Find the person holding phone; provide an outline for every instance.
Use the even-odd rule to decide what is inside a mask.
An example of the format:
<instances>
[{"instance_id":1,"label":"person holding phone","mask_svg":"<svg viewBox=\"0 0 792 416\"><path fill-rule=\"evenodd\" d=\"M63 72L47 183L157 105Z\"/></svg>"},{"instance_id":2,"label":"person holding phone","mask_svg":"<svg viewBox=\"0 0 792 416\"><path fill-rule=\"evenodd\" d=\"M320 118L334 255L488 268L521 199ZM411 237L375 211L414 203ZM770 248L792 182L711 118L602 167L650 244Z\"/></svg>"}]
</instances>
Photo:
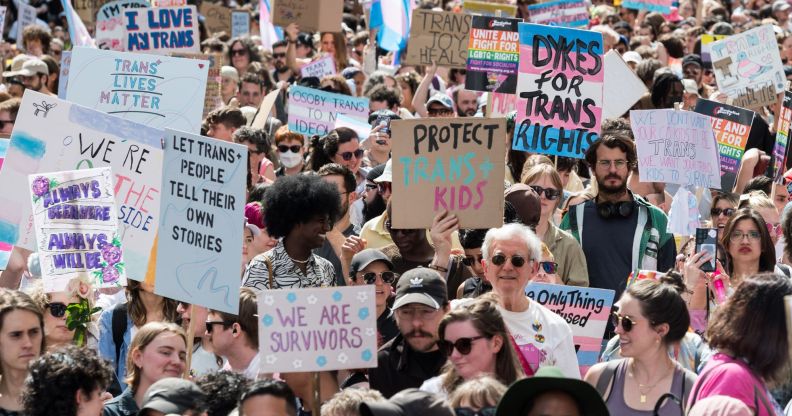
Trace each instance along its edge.
<instances>
[{"instance_id":1,"label":"person holding phone","mask_svg":"<svg viewBox=\"0 0 792 416\"><path fill-rule=\"evenodd\" d=\"M372 128L371 132L366 141L366 148L363 164L366 166L373 167L387 162L390 157L391 149L391 132L390 125L392 121L402 119L397 114L390 110L385 109L372 112L369 116L368 121Z\"/></svg>"}]
</instances>

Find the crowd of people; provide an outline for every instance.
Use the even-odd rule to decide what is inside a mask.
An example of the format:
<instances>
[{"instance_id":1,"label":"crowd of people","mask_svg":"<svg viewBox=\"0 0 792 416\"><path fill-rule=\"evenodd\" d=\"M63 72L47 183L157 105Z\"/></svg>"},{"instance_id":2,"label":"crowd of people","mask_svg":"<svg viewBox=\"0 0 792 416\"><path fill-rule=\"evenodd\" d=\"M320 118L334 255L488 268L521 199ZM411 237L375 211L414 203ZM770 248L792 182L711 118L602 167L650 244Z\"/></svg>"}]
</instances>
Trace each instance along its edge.
<instances>
[{"instance_id":1,"label":"crowd of people","mask_svg":"<svg viewBox=\"0 0 792 416\"><path fill-rule=\"evenodd\" d=\"M0 280L0 415L243 415L247 416L460 415L792 415L792 359L785 299L792 289L792 205L789 191L792 175L773 181L770 159L776 135L777 107L759 108L733 189L695 191L700 226L719 230L715 252L697 250L694 236L672 235L667 224L676 186L641 180L635 138L627 115L602 121L601 134L580 159L526 153L506 147L505 172L504 195L503 226L489 229L466 229L454 212L437 211L429 229L400 229L393 226L393 198L408 198L393 192L393 146L390 123L413 118L483 117L490 114L488 94L465 89L465 69L397 64L404 52L382 50L359 2L346 0L337 32L306 33L293 23L283 28L283 38L269 45L261 40L258 4L225 0L223 6L250 11L251 35L232 38L226 32L208 33L201 23L201 50L223 59L220 82L222 104L206 115L201 134L249 147L242 261L239 268L220 272L240 275L239 312L232 314L161 297L149 283L130 280L124 290L95 289L87 281L73 281L65 292L45 292L38 255L15 247ZM711 63L702 59L703 35L734 35L765 24L773 27L787 78L792 80L792 5L785 0L680 0L669 15L621 7L596 0L588 6L591 30L602 33L605 52L616 49L649 91L631 109L694 108L700 98L726 103L728 98L717 87ZM266 373L261 370L257 297L271 289L367 285L374 287L378 351L376 367L311 373ZM20 47L2 43L6 67L0 86L0 135L11 135L25 89L53 95L58 91L60 55L72 45L62 4L49 0L22 0L35 7L41 24L24 27ZM569 321L525 295L531 282L613 290L616 294L597 363L582 373ZM296 85L370 100L368 137L340 126L327 134L306 136L288 128L288 93ZM326 55L333 56L337 75L302 78L301 68ZM279 94L263 128L250 127L265 96L277 90ZM462 13L462 0L420 0L416 7ZM5 39L15 39L16 3L1 1L7 7ZM507 0L519 18L529 22L531 0ZM515 130L516 108L506 116L509 135Z\"/></svg>"}]
</instances>

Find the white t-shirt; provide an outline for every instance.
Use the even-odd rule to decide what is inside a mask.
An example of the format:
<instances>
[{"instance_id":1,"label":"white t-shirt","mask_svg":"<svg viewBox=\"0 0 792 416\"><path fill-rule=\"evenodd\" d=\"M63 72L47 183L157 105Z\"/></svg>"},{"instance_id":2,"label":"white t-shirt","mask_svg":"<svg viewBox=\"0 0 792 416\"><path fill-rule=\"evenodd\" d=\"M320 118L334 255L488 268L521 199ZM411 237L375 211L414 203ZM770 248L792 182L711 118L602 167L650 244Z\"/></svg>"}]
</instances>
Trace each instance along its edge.
<instances>
[{"instance_id":1,"label":"white t-shirt","mask_svg":"<svg viewBox=\"0 0 792 416\"><path fill-rule=\"evenodd\" d=\"M580 371L574 346L571 327L562 318L543 306L534 301L530 301L528 310L521 312L510 312L500 308L504 321L516 344L518 351L534 373L542 366L554 366L560 369L566 377L580 379Z\"/></svg>"}]
</instances>

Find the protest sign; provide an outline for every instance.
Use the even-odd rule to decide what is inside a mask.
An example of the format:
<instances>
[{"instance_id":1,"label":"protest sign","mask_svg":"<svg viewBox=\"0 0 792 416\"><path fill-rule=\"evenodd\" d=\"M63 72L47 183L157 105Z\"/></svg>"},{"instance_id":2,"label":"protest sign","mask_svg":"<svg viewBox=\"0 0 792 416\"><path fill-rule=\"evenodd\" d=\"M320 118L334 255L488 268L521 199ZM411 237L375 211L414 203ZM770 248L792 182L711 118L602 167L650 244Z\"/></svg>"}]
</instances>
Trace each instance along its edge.
<instances>
[{"instance_id":1,"label":"protest sign","mask_svg":"<svg viewBox=\"0 0 792 416\"><path fill-rule=\"evenodd\" d=\"M471 26L468 48L467 70L465 88L469 90L490 91L513 94L516 88L519 59L519 34L517 30L518 19L473 16Z\"/></svg>"},{"instance_id":2,"label":"protest sign","mask_svg":"<svg viewBox=\"0 0 792 416\"><path fill-rule=\"evenodd\" d=\"M343 114L339 114L336 120L335 128L344 127L349 128L355 131L360 139L360 145L365 149L369 148L363 145L366 141L371 133L371 126L363 120L347 116Z\"/></svg>"},{"instance_id":3,"label":"protest sign","mask_svg":"<svg viewBox=\"0 0 792 416\"><path fill-rule=\"evenodd\" d=\"M221 78L220 73L224 57L221 52L214 52L210 54L178 53L172 53L174 57L200 60L209 61L209 66L206 84L202 119L206 119L209 112L223 105L221 90Z\"/></svg>"},{"instance_id":4,"label":"protest sign","mask_svg":"<svg viewBox=\"0 0 792 416\"><path fill-rule=\"evenodd\" d=\"M162 131L39 93L27 89L21 103L9 146L6 162L0 172L0 207L0 242L19 246L31 250L35 248L32 211L29 199L28 176L39 173L87 168L112 167L114 175L114 192L118 209L119 231L124 249L127 277L136 280L143 279L159 221L160 186L162 170Z\"/></svg>"},{"instance_id":5,"label":"protest sign","mask_svg":"<svg viewBox=\"0 0 792 416\"><path fill-rule=\"evenodd\" d=\"M4 241L0 241L0 269L5 269L7 265L11 251L13 247L12 245ZM6 138L0 138L0 171L1 169L7 152L10 139Z\"/></svg>"},{"instance_id":6,"label":"protest sign","mask_svg":"<svg viewBox=\"0 0 792 416\"><path fill-rule=\"evenodd\" d=\"M431 229L433 217L441 211L446 210L458 216L461 228L493 228L501 226L504 203L503 188L505 165L506 119L476 118L431 118L427 119L393 120L391 124L392 149L393 171L393 208L392 229Z\"/></svg>"},{"instance_id":7,"label":"protest sign","mask_svg":"<svg viewBox=\"0 0 792 416\"><path fill-rule=\"evenodd\" d=\"M514 94L507 94L494 92L489 94L491 104L491 108L488 108L488 117L492 117L494 118L507 116L512 111L516 111L517 96Z\"/></svg>"},{"instance_id":8,"label":"protest sign","mask_svg":"<svg viewBox=\"0 0 792 416\"><path fill-rule=\"evenodd\" d=\"M720 177L719 154L709 117L694 112L669 109L630 111L630 124L635 138L641 182L659 182L706 188L720 189Z\"/></svg>"},{"instance_id":9,"label":"protest sign","mask_svg":"<svg viewBox=\"0 0 792 416\"><path fill-rule=\"evenodd\" d=\"M258 297L260 371L264 373L283 373L325 371L377 367L377 339L374 285L357 286L264 291Z\"/></svg>"},{"instance_id":10,"label":"protest sign","mask_svg":"<svg viewBox=\"0 0 792 416\"><path fill-rule=\"evenodd\" d=\"M172 128L196 133L200 131L209 65L207 61L163 56L100 50L89 48L74 48L70 70L69 85L66 96L69 101L156 128Z\"/></svg>"},{"instance_id":11,"label":"protest sign","mask_svg":"<svg viewBox=\"0 0 792 416\"><path fill-rule=\"evenodd\" d=\"M289 108L288 121L289 129L300 134L311 135L317 134L326 136L334 127L338 113L362 120L367 121L369 112L369 99L348 96L294 85L290 87L288 104Z\"/></svg>"},{"instance_id":12,"label":"protest sign","mask_svg":"<svg viewBox=\"0 0 792 416\"><path fill-rule=\"evenodd\" d=\"M468 45L472 16L468 14L464 14L448 12L440 12L415 8L412 14L409 41L403 64L408 65L431 65L433 61L439 66L458 68L466 68L468 53Z\"/></svg>"},{"instance_id":13,"label":"protest sign","mask_svg":"<svg viewBox=\"0 0 792 416\"><path fill-rule=\"evenodd\" d=\"M792 92L785 90L783 100L777 122L776 129L776 140L774 145L773 156L774 163L773 176L776 182L783 183L783 176L786 170L788 146L788 136L792 121Z\"/></svg>"},{"instance_id":14,"label":"protest sign","mask_svg":"<svg viewBox=\"0 0 792 416\"><path fill-rule=\"evenodd\" d=\"M124 42L126 35L126 31L124 21L124 11L129 9L148 8L150 4L145 0L114 0L102 6L99 10L96 17L96 31L95 40L98 48L111 50L124 51Z\"/></svg>"},{"instance_id":15,"label":"protest sign","mask_svg":"<svg viewBox=\"0 0 792 416\"><path fill-rule=\"evenodd\" d=\"M18 9L18 15L16 25L16 41L17 49L26 51L23 42L23 38L22 34L25 27L38 24L37 13L36 8L20 1L15 3ZM47 29L49 31L48 26Z\"/></svg>"},{"instance_id":16,"label":"protest sign","mask_svg":"<svg viewBox=\"0 0 792 416\"><path fill-rule=\"evenodd\" d=\"M755 114L754 112L741 108L699 98L694 111L711 117L711 123L718 145L720 157L721 183L721 189L726 192L731 192L735 182L748 139Z\"/></svg>"},{"instance_id":17,"label":"protest sign","mask_svg":"<svg viewBox=\"0 0 792 416\"><path fill-rule=\"evenodd\" d=\"M585 375L589 368L599 361L599 353L602 347L602 340L608 321L615 294L613 290L580 287L538 283L530 283L525 290L527 296L563 318L570 326L572 330L574 343L581 372L581 376Z\"/></svg>"},{"instance_id":18,"label":"protest sign","mask_svg":"<svg viewBox=\"0 0 792 416\"><path fill-rule=\"evenodd\" d=\"M191 52L196 53L200 52L200 40L198 30L198 16L195 6L191 6L160 8L138 9L129 9L124 11L124 23L126 34L124 41L124 50L131 52L138 52L160 54L165 54L171 52Z\"/></svg>"},{"instance_id":19,"label":"protest sign","mask_svg":"<svg viewBox=\"0 0 792 416\"><path fill-rule=\"evenodd\" d=\"M301 75L303 78L310 77L314 77L321 78L328 75L336 75L336 67L334 59L332 55L327 55L322 58L316 60L306 65L301 68Z\"/></svg>"},{"instance_id":20,"label":"protest sign","mask_svg":"<svg viewBox=\"0 0 792 416\"><path fill-rule=\"evenodd\" d=\"M768 24L737 34L710 44L710 52L717 83L719 90L734 100L731 104L739 107L754 109L767 105L774 105L777 101L777 94L783 92L786 79L774 31L772 25Z\"/></svg>"},{"instance_id":21,"label":"protest sign","mask_svg":"<svg viewBox=\"0 0 792 416\"><path fill-rule=\"evenodd\" d=\"M209 34L224 32L230 35L231 31L231 18L232 10L228 7L219 4L211 3L205 1L201 3L200 12L204 17L204 23Z\"/></svg>"},{"instance_id":22,"label":"protest sign","mask_svg":"<svg viewBox=\"0 0 792 416\"><path fill-rule=\"evenodd\" d=\"M658 12L667 15L671 13L671 7L674 0L623 0L621 7L639 10L645 10L649 12Z\"/></svg>"},{"instance_id":23,"label":"protest sign","mask_svg":"<svg viewBox=\"0 0 792 416\"><path fill-rule=\"evenodd\" d=\"M29 174L29 192L36 231L36 247L39 257L45 293L64 291L72 279L89 282L96 288L106 288L126 286L125 266L117 221L117 211L113 189L113 175L110 167L45 173Z\"/></svg>"},{"instance_id":24,"label":"protest sign","mask_svg":"<svg viewBox=\"0 0 792 416\"><path fill-rule=\"evenodd\" d=\"M231 34L232 38L233 38L250 34L250 16L249 12L245 11L233 11L231 17Z\"/></svg>"},{"instance_id":25,"label":"protest sign","mask_svg":"<svg viewBox=\"0 0 792 416\"><path fill-rule=\"evenodd\" d=\"M323 32L341 32L340 22L342 21L343 4L343 0L272 0L272 23L275 25L285 27L292 23L297 23L302 31L310 32L314 31Z\"/></svg>"},{"instance_id":26,"label":"protest sign","mask_svg":"<svg viewBox=\"0 0 792 416\"><path fill-rule=\"evenodd\" d=\"M167 129L161 187L163 191L160 210L160 234L157 242L155 294L233 314L239 313L239 275L230 271L239 269L242 262L245 193L248 153L246 146L188 133Z\"/></svg>"},{"instance_id":27,"label":"protest sign","mask_svg":"<svg viewBox=\"0 0 792 416\"><path fill-rule=\"evenodd\" d=\"M282 90L278 88L274 90L269 93L263 98L255 117L250 126L256 129L264 129L266 125L267 120L271 113L274 105L278 97Z\"/></svg>"},{"instance_id":28,"label":"protest sign","mask_svg":"<svg viewBox=\"0 0 792 416\"><path fill-rule=\"evenodd\" d=\"M465 0L463 4L463 11L468 14L495 17L510 17L512 18L516 16L517 7L515 5L507 4L501 4L482 1Z\"/></svg>"},{"instance_id":29,"label":"protest sign","mask_svg":"<svg viewBox=\"0 0 792 416\"><path fill-rule=\"evenodd\" d=\"M152 7L176 7L183 6L187 5L187 0L152 0L152 4L151 2Z\"/></svg>"},{"instance_id":30,"label":"protest sign","mask_svg":"<svg viewBox=\"0 0 792 416\"><path fill-rule=\"evenodd\" d=\"M57 96L61 99L65 99L68 83L71 61L71 57L72 51L63 51L61 57L61 61L59 71Z\"/></svg>"},{"instance_id":31,"label":"protest sign","mask_svg":"<svg viewBox=\"0 0 792 416\"><path fill-rule=\"evenodd\" d=\"M558 0L530 5L528 8L530 16L529 21L533 23L553 26L574 27L586 27L589 22L589 15L586 3L582 0Z\"/></svg>"},{"instance_id":32,"label":"protest sign","mask_svg":"<svg viewBox=\"0 0 792 416\"><path fill-rule=\"evenodd\" d=\"M72 0L73 8L85 25L89 25L95 22L97 12L100 7L104 4L108 2L108 0Z\"/></svg>"},{"instance_id":33,"label":"protest sign","mask_svg":"<svg viewBox=\"0 0 792 416\"><path fill-rule=\"evenodd\" d=\"M646 85L643 82L627 64L616 50L612 50L605 54L604 61L605 69L603 95L602 119L617 118L625 114L647 91Z\"/></svg>"},{"instance_id":34,"label":"protest sign","mask_svg":"<svg viewBox=\"0 0 792 416\"><path fill-rule=\"evenodd\" d=\"M712 68L712 61L710 53L710 44L718 40L726 39L727 35L723 35L701 34L701 55L702 61L705 65L705 67Z\"/></svg>"},{"instance_id":35,"label":"protest sign","mask_svg":"<svg viewBox=\"0 0 792 416\"><path fill-rule=\"evenodd\" d=\"M532 24L520 23L520 64L517 91L517 116L512 146L515 150L577 158L582 158L589 145L598 138L602 118L603 82L602 34L597 32Z\"/></svg>"}]
</instances>

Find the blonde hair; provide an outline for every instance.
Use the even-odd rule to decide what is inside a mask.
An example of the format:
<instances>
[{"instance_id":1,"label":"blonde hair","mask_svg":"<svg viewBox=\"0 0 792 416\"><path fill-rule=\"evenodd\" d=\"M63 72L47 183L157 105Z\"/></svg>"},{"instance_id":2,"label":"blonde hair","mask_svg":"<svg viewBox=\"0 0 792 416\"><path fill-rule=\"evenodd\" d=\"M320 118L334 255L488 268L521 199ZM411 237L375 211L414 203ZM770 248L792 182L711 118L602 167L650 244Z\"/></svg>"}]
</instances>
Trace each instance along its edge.
<instances>
[{"instance_id":1,"label":"blonde hair","mask_svg":"<svg viewBox=\"0 0 792 416\"><path fill-rule=\"evenodd\" d=\"M469 402L469 406L476 409L480 409L486 407L495 407L507 390L506 386L498 380L490 376L481 376L464 382L451 393L448 400L452 408L460 408L464 398Z\"/></svg>"},{"instance_id":2,"label":"blonde hair","mask_svg":"<svg viewBox=\"0 0 792 416\"><path fill-rule=\"evenodd\" d=\"M141 374L140 373L140 368L136 366L133 360L134 351L143 351L158 336L164 333L169 332L180 336L186 347L187 341L187 336L183 329L177 324L168 322L152 322L146 324L139 329L133 338L129 346L126 361L127 375L125 381L131 388L134 393L139 386Z\"/></svg>"},{"instance_id":3,"label":"blonde hair","mask_svg":"<svg viewBox=\"0 0 792 416\"><path fill-rule=\"evenodd\" d=\"M553 254L545 243L542 243L541 248L542 246L542 258L547 258L552 260L556 260Z\"/></svg>"},{"instance_id":4,"label":"blonde hair","mask_svg":"<svg viewBox=\"0 0 792 416\"><path fill-rule=\"evenodd\" d=\"M748 194L744 194L740 196L740 200L738 208L751 208L755 210L762 209L772 209L777 211L776 207L772 200L768 197L766 193L762 191L753 191Z\"/></svg>"},{"instance_id":5,"label":"blonde hair","mask_svg":"<svg viewBox=\"0 0 792 416\"><path fill-rule=\"evenodd\" d=\"M554 187L563 194L564 188L560 175L554 166L551 164L540 163L531 167L523 172L521 180L522 184L530 185L531 183L539 181L543 176L547 176ZM556 207L557 209L562 199L560 195L556 200Z\"/></svg>"},{"instance_id":6,"label":"blonde hair","mask_svg":"<svg viewBox=\"0 0 792 416\"><path fill-rule=\"evenodd\" d=\"M387 402L387 399L377 390L352 388L348 388L338 392L328 401L321 406L320 414L323 416L339 416L358 415L358 408L361 403L376 403Z\"/></svg>"}]
</instances>

